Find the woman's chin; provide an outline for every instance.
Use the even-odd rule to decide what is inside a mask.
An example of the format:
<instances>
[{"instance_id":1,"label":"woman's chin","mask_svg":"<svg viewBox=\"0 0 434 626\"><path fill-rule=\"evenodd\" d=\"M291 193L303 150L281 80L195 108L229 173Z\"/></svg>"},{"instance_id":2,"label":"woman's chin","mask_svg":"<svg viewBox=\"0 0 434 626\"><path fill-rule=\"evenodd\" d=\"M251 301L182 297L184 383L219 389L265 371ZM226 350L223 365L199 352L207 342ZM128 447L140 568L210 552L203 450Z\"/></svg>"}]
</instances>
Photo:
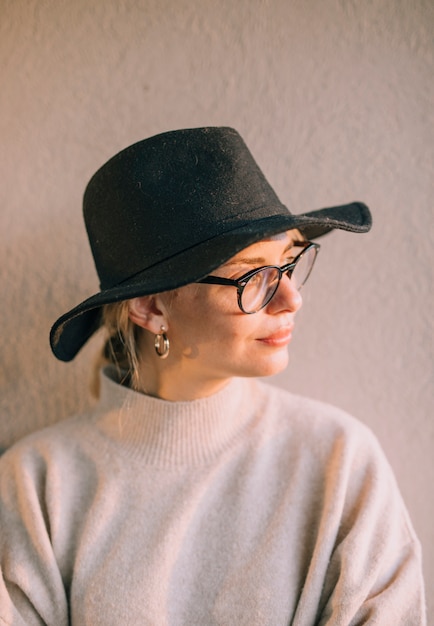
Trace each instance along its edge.
<instances>
[{"instance_id":1,"label":"woman's chin","mask_svg":"<svg viewBox=\"0 0 434 626\"><path fill-rule=\"evenodd\" d=\"M278 374L283 371L287 367L289 359L288 350L286 346L272 355L262 361L258 361L255 368L256 372L251 374L251 376L265 377L272 376Z\"/></svg>"}]
</instances>

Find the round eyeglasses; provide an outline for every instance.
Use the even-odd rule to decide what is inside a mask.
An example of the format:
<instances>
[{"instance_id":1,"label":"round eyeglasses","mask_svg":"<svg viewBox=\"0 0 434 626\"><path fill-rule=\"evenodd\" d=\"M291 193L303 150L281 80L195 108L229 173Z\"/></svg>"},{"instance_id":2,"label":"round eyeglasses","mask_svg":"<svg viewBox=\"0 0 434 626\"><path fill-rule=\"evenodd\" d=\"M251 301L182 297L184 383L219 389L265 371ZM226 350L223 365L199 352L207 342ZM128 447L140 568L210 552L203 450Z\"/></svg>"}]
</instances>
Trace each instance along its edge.
<instances>
[{"instance_id":1,"label":"round eyeglasses","mask_svg":"<svg viewBox=\"0 0 434 626\"><path fill-rule=\"evenodd\" d=\"M281 266L263 266L250 271L243 275L238 279L229 279L210 275L196 282L201 283L233 286L237 288L238 296L238 305L242 312L249 314L256 313L267 305L276 293L283 275L286 274L291 280L297 290L301 289L310 275L320 247L318 244L310 242L295 242L293 246L303 247L302 251L291 262Z\"/></svg>"}]
</instances>

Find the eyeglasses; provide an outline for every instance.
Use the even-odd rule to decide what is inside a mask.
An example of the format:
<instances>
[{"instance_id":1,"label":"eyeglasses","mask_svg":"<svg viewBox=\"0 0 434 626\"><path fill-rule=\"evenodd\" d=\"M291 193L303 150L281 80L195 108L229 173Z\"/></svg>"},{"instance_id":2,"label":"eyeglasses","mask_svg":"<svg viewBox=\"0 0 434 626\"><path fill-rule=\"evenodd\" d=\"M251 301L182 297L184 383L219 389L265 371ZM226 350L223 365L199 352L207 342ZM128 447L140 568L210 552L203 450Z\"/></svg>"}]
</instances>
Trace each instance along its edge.
<instances>
[{"instance_id":1,"label":"eyeglasses","mask_svg":"<svg viewBox=\"0 0 434 626\"><path fill-rule=\"evenodd\" d=\"M243 275L238 279L229 279L210 275L196 282L201 283L233 286L237 288L238 296L238 305L242 312L249 314L256 313L267 305L276 293L283 275L286 274L291 280L296 289L300 290L310 275L320 247L318 244L310 242L294 242L294 246L303 247L302 251L297 255L293 261L282 266L263 266L250 271Z\"/></svg>"}]
</instances>

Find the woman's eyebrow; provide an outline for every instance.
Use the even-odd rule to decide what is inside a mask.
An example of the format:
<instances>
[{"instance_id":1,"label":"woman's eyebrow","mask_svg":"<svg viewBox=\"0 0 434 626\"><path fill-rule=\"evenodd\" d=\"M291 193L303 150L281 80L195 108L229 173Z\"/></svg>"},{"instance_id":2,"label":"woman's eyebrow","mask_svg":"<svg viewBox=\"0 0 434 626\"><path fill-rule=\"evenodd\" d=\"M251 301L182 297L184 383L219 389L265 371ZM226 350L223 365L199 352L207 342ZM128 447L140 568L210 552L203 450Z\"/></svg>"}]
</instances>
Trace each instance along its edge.
<instances>
[{"instance_id":1,"label":"woman's eyebrow","mask_svg":"<svg viewBox=\"0 0 434 626\"><path fill-rule=\"evenodd\" d=\"M247 258L239 258L233 259L225 263L222 267L233 265L244 264L253 265L264 264L266 260L262 257L249 257Z\"/></svg>"},{"instance_id":2,"label":"woman's eyebrow","mask_svg":"<svg viewBox=\"0 0 434 626\"><path fill-rule=\"evenodd\" d=\"M222 267L239 264L256 265L262 265L266 264L266 260L262 257L240 257L227 261ZM292 239L282 252L282 256L292 248L297 242L302 241L297 239Z\"/></svg>"}]
</instances>

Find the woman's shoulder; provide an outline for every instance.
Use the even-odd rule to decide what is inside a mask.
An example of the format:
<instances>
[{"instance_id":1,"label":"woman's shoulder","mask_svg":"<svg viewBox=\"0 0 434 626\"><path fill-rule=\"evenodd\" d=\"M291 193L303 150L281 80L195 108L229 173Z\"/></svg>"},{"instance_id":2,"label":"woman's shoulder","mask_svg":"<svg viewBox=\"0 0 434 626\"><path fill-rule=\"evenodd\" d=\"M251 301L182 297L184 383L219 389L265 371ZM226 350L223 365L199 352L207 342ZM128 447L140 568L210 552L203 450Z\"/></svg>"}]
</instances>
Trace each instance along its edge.
<instances>
[{"instance_id":1,"label":"woman's shoulder","mask_svg":"<svg viewBox=\"0 0 434 626\"><path fill-rule=\"evenodd\" d=\"M257 420L256 429L257 449L273 449L273 455L280 467L293 477L297 475L317 480L322 484L325 479L340 485L352 485L351 489L361 490L365 484L369 483L371 491L375 484L380 490L384 488L392 493L398 493L394 476L386 456L376 436L367 425L342 409L322 401L294 394L263 381L255 383L258 395L262 398L262 416ZM297 468L303 470L297 473Z\"/></svg>"},{"instance_id":2,"label":"woman's shoulder","mask_svg":"<svg viewBox=\"0 0 434 626\"><path fill-rule=\"evenodd\" d=\"M257 379L253 384L255 389L252 393L256 394L257 404L261 407L264 418L260 417L263 428L276 432L292 441L301 442L305 446L333 446L338 442L347 446L365 447L377 452L379 445L371 429L358 418L336 406L320 400L292 393L269 382Z\"/></svg>"},{"instance_id":3,"label":"woman's shoulder","mask_svg":"<svg viewBox=\"0 0 434 626\"><path fill-rule=\"evenodd\" d=\"M64 463L83 446L83 442L92 442L94 427L92 411L88 411L61 420L54 424L33 432L20 439L2 453L0 457L0 474L4 474L7 470L11 471L44 472L44 468L57 460Z\"/></svg>"},{"instance_id":4,"label":"woman's shoulder","mask_svg":"<svg viewBox=\"0 0 434 626\"><path fill-rule=\"evenodd\" d=\"M101 387L97 400L89 400L87 409L71 415L43 428L32 432L17 441L0 456L0 468L14 459L18 459L22 462L36 457L65 458L86 447L91 448L99 445L98 439L99 431L97 424L99 416L103 413L116 409L123 400L123 388L102 372L101 377Z\"/></svg>"},{"instance_id":5,"label":"woman's shoulder","mask_svg":"<svg viewBox=\"0 0 434 626\"><path fill-rule=\"evenodd\" d=\"M310 423L318 421L329 424L335 422L344 426L366 428L360 420L343 409L335 405L312 397L300 395L285 389L271 382L261 379L256 379L252 381L253 393L257 394L267 404L275 410L281 411L288 416L288 418L295 419L300 415L305 423L306 418Z\"/></svg>"}]
</instances>

